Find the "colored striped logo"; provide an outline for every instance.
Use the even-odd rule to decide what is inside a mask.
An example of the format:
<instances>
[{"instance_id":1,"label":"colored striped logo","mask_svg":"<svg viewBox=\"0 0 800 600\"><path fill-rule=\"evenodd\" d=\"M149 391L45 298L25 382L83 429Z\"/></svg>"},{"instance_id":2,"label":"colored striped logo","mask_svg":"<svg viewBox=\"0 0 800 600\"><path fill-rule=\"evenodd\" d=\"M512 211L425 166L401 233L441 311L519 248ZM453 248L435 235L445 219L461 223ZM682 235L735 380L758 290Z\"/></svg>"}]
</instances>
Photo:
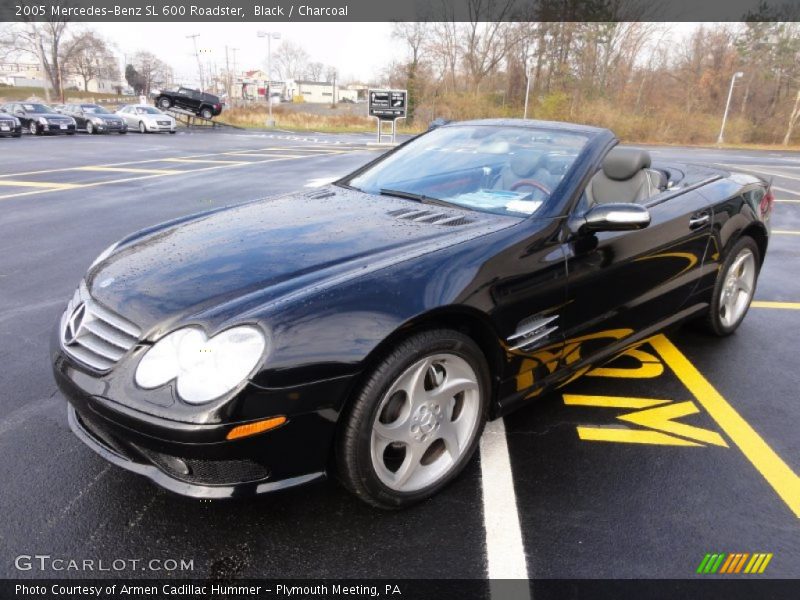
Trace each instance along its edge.
<instances>
[{"instance_id":1,"label":"colored striped logo","mask_svg":"<svg viewBox=\"0 0 800 600\"><path fill-rule=\"evenodd\" d=\"M699 565L696 572L699 574L763 574L774 555L771 553L707 553Z\"/></svg>"}]
</instances>

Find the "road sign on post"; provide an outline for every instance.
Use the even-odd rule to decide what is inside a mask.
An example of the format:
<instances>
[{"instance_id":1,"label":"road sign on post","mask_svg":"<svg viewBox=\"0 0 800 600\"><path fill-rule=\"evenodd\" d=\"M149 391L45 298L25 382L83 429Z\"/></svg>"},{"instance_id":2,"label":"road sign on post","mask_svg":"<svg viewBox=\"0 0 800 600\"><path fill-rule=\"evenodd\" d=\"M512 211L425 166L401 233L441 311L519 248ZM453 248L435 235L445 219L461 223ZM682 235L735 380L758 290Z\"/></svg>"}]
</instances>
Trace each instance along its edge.
<instances>
[{"instance_id":1,"label":"road sign on post","mask_svg":"<svg viewBox=\"0 0 800 600\"><path fill-rule=\"evenodd\" d=\"M407 115L408 94L406 90L392 90L370 89L368 92L368 115L377 118L377 142L381 143L383 137L390 137L393 144L395 142L396 132L396 121L399 119L405 119ZM391 122L391 134L383 134L381 125L385 122Z\"/></svg>"}]
</instances>

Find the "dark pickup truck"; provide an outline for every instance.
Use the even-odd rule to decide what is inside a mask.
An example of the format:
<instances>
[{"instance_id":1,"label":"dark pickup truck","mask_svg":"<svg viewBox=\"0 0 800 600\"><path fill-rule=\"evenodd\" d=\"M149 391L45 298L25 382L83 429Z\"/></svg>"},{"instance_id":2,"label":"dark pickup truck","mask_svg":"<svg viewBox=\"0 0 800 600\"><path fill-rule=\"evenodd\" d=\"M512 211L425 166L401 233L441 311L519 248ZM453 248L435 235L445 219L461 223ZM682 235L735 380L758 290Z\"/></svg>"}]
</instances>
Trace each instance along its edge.
<instances>
[{"instance_id":1,"label":"dark pickup truck","mask_svg":"<svg viewBox=\"0 0 800 600\"><path fill-rule=\"evenodd\" d=\"M157 107L163 110L174 108L186 110L191 112L205 119L209 119L219 115L222 111L223 105L218 96L185 87L181 87L173 91L161 91L157 97L155 102Z\"/></svg>"}]
</instances>

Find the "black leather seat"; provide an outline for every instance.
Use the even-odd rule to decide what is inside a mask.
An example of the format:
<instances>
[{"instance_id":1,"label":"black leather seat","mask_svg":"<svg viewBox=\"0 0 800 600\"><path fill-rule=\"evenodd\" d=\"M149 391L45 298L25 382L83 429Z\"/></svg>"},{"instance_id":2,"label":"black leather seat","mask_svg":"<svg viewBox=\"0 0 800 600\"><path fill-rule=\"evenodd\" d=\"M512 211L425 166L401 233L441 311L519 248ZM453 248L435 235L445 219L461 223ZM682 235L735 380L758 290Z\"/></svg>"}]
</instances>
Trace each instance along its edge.
<instances>
[{"instance_id":1,"label":"black leather seat","mask_svg":"<svg viewBox=\"0 0 800 600\"><path fill-rule=\"evenodd\" d=\"M617 147L611 150L606 156L603 161L601 170L593 176L586 190L589 205L611 203L640 203L658 194L666 188L666 179L661 172L650 168L651 164L651 157L647 151L638 149Z\"/></svg>"}]
</instances>

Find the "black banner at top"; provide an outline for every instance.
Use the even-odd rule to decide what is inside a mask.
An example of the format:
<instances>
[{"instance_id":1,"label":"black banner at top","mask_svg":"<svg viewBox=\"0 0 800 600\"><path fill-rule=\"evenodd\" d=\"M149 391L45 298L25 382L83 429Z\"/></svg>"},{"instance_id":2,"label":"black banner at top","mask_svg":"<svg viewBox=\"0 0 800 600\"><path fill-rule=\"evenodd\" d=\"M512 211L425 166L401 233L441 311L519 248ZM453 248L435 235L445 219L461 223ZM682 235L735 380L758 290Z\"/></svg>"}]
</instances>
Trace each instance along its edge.
<instances>
[{"instance_id":1,"label":"black banner at top","mask_svg":"<svg viewBox=\"0 0 800 600\"><path fill-rule=\"evenodd\" d=\"M0 0L0 21L36 21L59 20L82 22L331 22L442 21L465 22L501 21L640 21L663 22L772 21L800 21L800 0L620 0Z\"/></svg>"}]
</instances>

